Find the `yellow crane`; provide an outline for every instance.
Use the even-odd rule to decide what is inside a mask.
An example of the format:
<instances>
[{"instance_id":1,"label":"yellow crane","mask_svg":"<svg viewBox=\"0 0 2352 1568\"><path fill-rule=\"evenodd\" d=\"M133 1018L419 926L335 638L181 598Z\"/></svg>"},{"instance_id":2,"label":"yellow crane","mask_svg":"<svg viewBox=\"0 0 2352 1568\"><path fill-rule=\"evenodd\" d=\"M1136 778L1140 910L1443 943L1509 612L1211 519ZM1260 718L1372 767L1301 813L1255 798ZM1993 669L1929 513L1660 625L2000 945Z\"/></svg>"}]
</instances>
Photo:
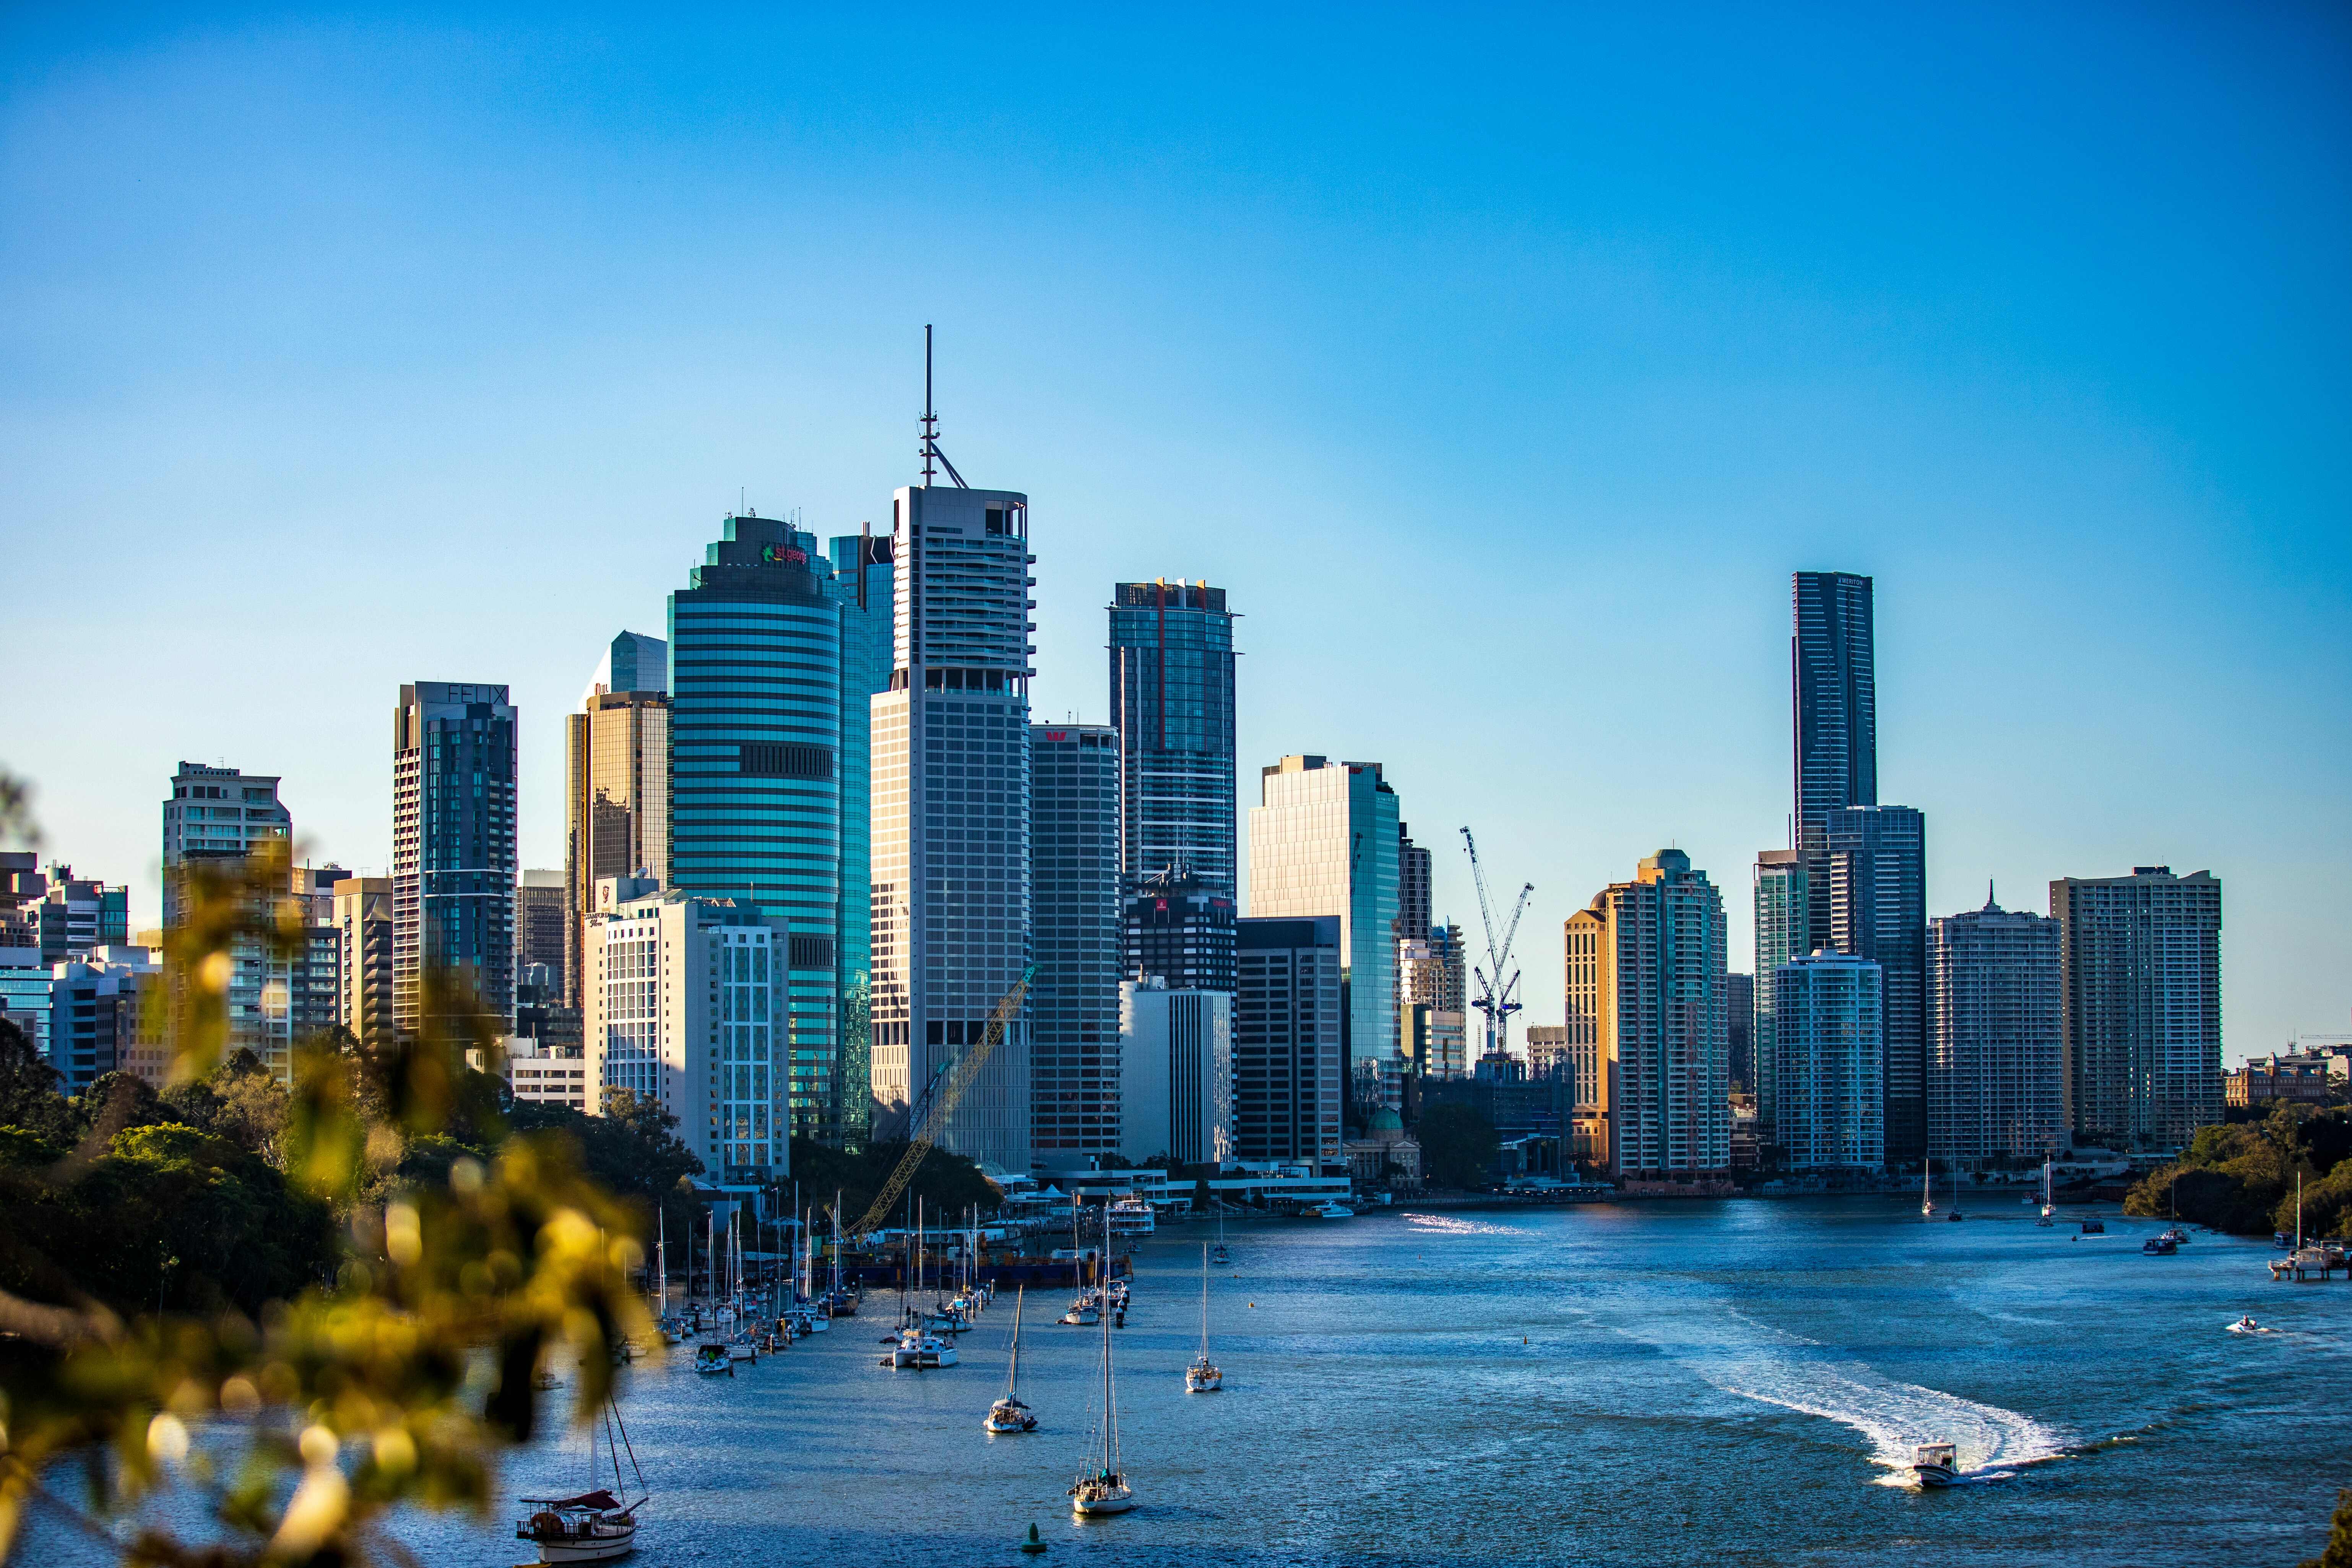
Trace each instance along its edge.
<instances>
[{"instance_id":1,"label":"yellow crane","mask_svg":"<svg viewBox=\"0 0 2352 1568\"><path fill-rule=\"evenodd\" d=\"M908 1148L861 1220L847 1232L851 1238L861 1237L876 1228L900 1197L959 1103L1020 1011L1034 972L1033 964L1025 967L1020 980L998 1003L980 1041L967 1048L951 1068L944 1085L929 1097Z\"/></svg>"}]
</instances>

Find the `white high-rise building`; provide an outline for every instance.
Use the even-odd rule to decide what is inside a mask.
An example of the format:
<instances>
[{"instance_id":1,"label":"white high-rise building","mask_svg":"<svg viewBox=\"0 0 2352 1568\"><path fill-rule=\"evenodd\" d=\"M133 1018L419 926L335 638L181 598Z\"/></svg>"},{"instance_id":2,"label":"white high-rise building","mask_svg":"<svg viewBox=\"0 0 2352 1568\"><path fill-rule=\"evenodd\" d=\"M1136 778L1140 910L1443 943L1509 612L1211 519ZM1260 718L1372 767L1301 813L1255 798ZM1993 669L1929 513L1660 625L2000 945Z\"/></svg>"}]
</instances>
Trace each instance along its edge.
<instances>
[{"instance_id":1,"label":"white high-rise building","mask_svg":"<svg viewBox=\"0 0 2352 1568\"><path fill-rule=\"evenodd\" d=\"M2055 919L1999 908L1989 892L1985 908L1927 921L1926 993L1927 1047L1927 1079L1929 1152L1937 1159L1969 1163L2001 1156L2035 1160L2064 1149L2067 1142L2063 1093L2064 1043L2060 924Z\"/></svg>"},{"instance_id":2,"label":"white high-rise building","mask_svg":"<svg viewBox=\"0 0 2352 1568\"><path fill-rule=\"evenodd\" d=\"M600 1114L615 1089L656 1101L678 1118L680 1137L714 1178L726 1181L772 1181L789 1173L787 934L785 924L733 901L662 892L651 879L620 878L603 879L585 935L585 1082L593 1088L589 1113Z\"/></svg>"},{"instance_id":3,"label":"white high-rise building","mask_svg":"<svg viewBox=\"0 0 2352 1568\"><path fill-rule=\"evenodd\" d=\"M1122 1155L1135 1164L1165 1154L1184 1164L1221 1163L1233 1157L1232 994L1223 992L1169 989L1154 979L1122 982L1118 989L1118 1076Z\"/></svg>"},{"instance_id":4,"label":"white high-rise building","mask_svg":"<svg viewBox=\"0 0 2352 1568\"><path fill-rule=\"evenodd\" d=\"M163 805L163 923L167 930L182 923L184 868L198 862L238 863L269 845L290 847L290 814L278 799L279 775L244 775L239 769L182 762L171 783L171 794ZM226 998L229 1048L251 1048L280 1078L290 1077L295 1020L289 999L293 976L289 961L250 936L238 936L230 944L231 971Z\"/></svg>"},{"instance_id":5,"label":"white high-rise building","mask_svg":"<svg viewBox=\"0 0 2352 1568\"><path fill-rule=\"evenodd\" d=\"M1026 500L1021 493L924 485L898 489L894 500L894 650L889 689L870 699L872 776L870 1068L876 1139L906 1136L963 1052L982 1041L991 1016L1022 977L1031 959L1030 738L1028 692L1033 649ZM1032 1162L1030 1027L1026 1012L1014 1018L945 1124L940 1145L1003 1172L1027 1173Z\"/></svg>"}]
</instances>

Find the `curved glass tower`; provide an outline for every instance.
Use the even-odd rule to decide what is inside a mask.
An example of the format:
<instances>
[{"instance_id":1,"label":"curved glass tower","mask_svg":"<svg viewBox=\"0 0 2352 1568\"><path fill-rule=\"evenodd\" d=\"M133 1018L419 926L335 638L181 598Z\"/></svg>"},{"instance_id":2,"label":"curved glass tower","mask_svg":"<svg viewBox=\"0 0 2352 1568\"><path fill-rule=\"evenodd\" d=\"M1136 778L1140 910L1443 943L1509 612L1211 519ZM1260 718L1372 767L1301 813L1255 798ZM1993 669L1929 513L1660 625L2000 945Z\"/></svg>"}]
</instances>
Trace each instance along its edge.
<instances>
[{"instance_id":1,"label":"curved glass tower","mask_svg":"<svg viewBox=\"0 0 2352 1568\"><path fill-rule=\"evenodd\" d=\"M838 1036L835 973L841 845L840 777L841 616L824 588L815 537L779 520L730 516L687 586L669 597L668 629L672 669L670 852L674 887L690 896L729 900L789 929L789 1060L761 1064L773 1068L770 1112L801 1136L823 1136L830 1119Z\"/></svg>"}]
</instances>

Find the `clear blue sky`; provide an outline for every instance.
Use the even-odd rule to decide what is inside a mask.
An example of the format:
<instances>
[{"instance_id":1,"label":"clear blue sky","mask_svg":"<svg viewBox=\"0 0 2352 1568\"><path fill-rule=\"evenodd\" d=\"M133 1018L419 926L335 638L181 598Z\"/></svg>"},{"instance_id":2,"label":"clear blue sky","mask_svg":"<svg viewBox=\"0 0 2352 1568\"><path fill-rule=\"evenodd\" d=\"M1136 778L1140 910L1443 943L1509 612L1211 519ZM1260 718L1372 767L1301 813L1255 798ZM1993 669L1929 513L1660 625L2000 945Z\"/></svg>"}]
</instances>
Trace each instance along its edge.
<instances>
[{"instance_id":1,"label":"clear blue sky","mask_svg":"<svg viewBox=\"0 0 2352 1568\"><path fill-rule=\"evenodd\" d=\"M944 446L972 482L1030 492L1039 558L1040 713L1105 714L1103 605L1119 577L1208 577L1244 611L1244 769L1297 750L1385 762L1418 837L1436 846L1441 910L1476 926L1455 828L1472 823L1500 881L1539 888L1523 938L1530 1022L1559 1015L1559 921L1660 845L1677 843L1724 885L1744 968L1751 857L1785 838L1788 572L1835 567L1877 577L1883 797L1927 813L1931 909L2045 906L2047 879L2161 862L2224 878L2228 1055L2352 1023L2352 463L2346 279L2352 278L2352 23L2341 6L2079 5L1969 7L1200 10L992 18L898 7L876 23L775 7L691 26L622 11L128 11L0 18L0 551L10 637L0 671L0 761L36 778L52 850L155 909L161 796L180 757L282 773L298 827L320 856L381 870L389 856L389 711L403 679L509 681L524 713L524 861L560 864L560 721L613 632L646 629L735 500L849 532L912 476L921 322L940 323Z\"/></svg>"}]
</instances>

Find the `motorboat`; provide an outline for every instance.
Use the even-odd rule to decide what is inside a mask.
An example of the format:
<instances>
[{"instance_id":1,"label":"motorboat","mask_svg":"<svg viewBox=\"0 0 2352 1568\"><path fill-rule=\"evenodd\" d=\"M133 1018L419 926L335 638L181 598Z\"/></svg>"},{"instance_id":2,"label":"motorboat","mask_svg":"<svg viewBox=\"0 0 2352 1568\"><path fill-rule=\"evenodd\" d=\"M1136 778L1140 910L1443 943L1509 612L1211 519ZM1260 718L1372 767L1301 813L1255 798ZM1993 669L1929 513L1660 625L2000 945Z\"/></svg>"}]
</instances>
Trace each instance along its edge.
<instances>
[{"instance_id":1,"label":"motorboat","mask_svg":"<svg viewBox=\"0 0 2352 1568\"><path fill-rule=\"evenodd\" d=\"M1948 1220L1953 1222L1958 1222L1965 1219L1965 1215L1956 1208L1946 1216Z\"/></svg>"},{"instance_id":2,"label":"motorboat","mask_svg":"<svg viewBox=\"0 0 2352 1568\"><path fill-rule=\"evenodd\" d=\"M2079 1235L2102 1235L2106 1234L2103 1220L2094 1219L2081 1221Z\"/></svg>"},{"instance_id":3,"label":"motorboat","mask_svg":"<svg viewBox=\"0 0 2352 1568\"><path fill-rule=\"evenodd\" d=\"M726 1344L706 1342L697 1346L693 1371L705 1375L734 1375L733 1358Z\"/></svg>"},{"instance_id":4,"label":"motorboat","mask_svg":"<svg viewBox=\"0 0 2352 1568\"><path fill-rule=\"evenodd\" d=\"M1062 1324L1076 1326L1093 1326L1101 1321L1101 1313L1095 1292L1088 1290L1077 1298L1059 1321Z\"/></svg>"},{"instance_id":5,"label":"motorboat","mask_svg":"<svg viewBox=\"0 0 2352 1568\"><path fill-rule=\"evenodd\" d=\"M2169 1242L2175 1247L2187 1244L2191 1238L2189 1234L2176 1226L2159 1234L2158 1239Z\"/></svg>"},{"instance_id":6,"label":"motorboat","mask_svg":"<svg viewBox=\"0 0 2352 1568\"><path fill-rule=\"evenodd\" d=\"M2226 1331L2242 1334L2260 1333L2273 1331L2259 1324L2252 1315L2248 1314L2227 1325Z\"/></svg>"},{"instance_id":7,"label":"motorboat","mask_svg":"<svg viewBox=\"0 0 2352 1568\"><path fill-rule=\"evenodd\" d=\"M1097 1418L1085 1464L1068 1491L1074 1515L1083 1518L1114 1515L1131 1510L1135 1505L1134 1493L1124 1474L1119 1450L1110 1326L1106 1322L1101 1325L1099 1398L1096 1401ZM1108 1220L1106 1216L1105 1254L1108 1253Z\"/></svg>"},{"instance_id":8,"label":"motorboat","mask_svg":"<svg viewBox=\"0 0 2352 1568\"><path fill-rule=\"evenodd\" d=\"M2175 1255L2178 1250L2178 1243L2167 1234L2145 1239L2140 1249L2145 1254L2163 1256Z\"/></svg>"},{"instance_id":9,"label":"motorboat","mask_svg":"<svg viewBox=\"0 0 2352 1568\"><path fill-rule=\"evenodd\" d=\"M983 1421L983 1430L994 1435L1005 1435L1034 1431L1037 1423L1034 1409L1017 1397L1018 1363L1023 1312L1025 1298L1025 1287L1016 1298L1016 1313L1010 1352L1007 1394L992 1404Z\"/></svg>"},{"instance_id":10,"label":"motorboat","mask_svg":"<svg viewBox=\"0 0 2352 1568\"><path fill-rule=\"evenodd\" d=\"M1956 1446L1948 1442L1916 1446L1912 1468L1914 1475L1919 1485L1928 1488L1943 1488L1954 1485L1958 1479Z\"/></svg>"},{"instance_id":11,"label":"motorboat","mask_svg":"<svg viewBox=\"0 0 2352 1568\"><path fill-rule=\"evenodd\" d=\"M597 1484L599 1464L593 1435L590 1445L590 1490L569 1498L520 1498L528 1511L516 1524L516 1538L534 1542L541 1564L592 1563L616 1561L633 1552L638 1529L637 1512L650 1499L630 1447L628 1452L640 1496L629 1503ZM604 1424L615 1489L623 1486L619 1472L626 1435L616 1406L607 1402Z\"/></svg>"},{"instance_id":12,"label":"motorboat","mask_svg":"<svg viewBox=\"0 0 2352 1568\"><path fill-rule=\"evenodd\" d=\"M1323 1219L1343 1219L1355 1217L1356 1212L1335 1201L1327 1201L1308 1210L1309 1216Z\"/></svg>"}]
</instances>

